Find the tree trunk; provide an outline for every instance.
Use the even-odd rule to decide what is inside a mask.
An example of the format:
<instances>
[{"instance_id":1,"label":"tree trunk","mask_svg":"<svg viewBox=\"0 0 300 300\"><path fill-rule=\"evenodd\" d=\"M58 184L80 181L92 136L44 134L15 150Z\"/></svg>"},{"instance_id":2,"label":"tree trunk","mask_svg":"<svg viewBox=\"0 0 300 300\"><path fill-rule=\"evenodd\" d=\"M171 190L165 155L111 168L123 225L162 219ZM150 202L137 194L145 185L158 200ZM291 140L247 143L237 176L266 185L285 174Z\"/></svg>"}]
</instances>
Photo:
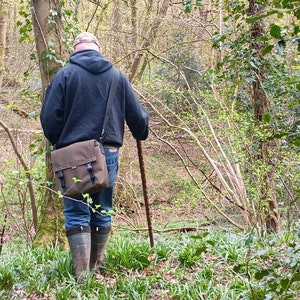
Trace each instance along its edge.
<instances>
[{"instance_id":1,"label":"tree trunk","mask_svg":"<svg viewBox=\"0 0 300 300\"><path fill-rule=\"evenodd\" d=\"M60 2L52 0L49 1L45 0L32 0L32 14L34 31L36 46L38 54L39 63L41 75L43 92L42 96L44 97L44 92L46 88L55 74L62 65L56 61L64 59L64 54L62 42L62 28L60 8ZM49 47L50 44L54 46Z\"/></svg>"},{"instance_id":2,"label":"tree trunk","mask_svg":"<svg viewBox=\"0 0 300 300\"><path fill-rule=\"evenodd\" d=\"M110 48L110 60L113 62L117 60L121 55L121 45L119 41L119 33L122 32L122 22L121 5L120 0L114 0L114 6L112 14L111 27L115 34L111 35Z\"/></svg>"},{"instance_id":3,"label":"tree trunk","mask_svg":"<svg viewBox=\"0 0 300 300\"><path fill-rule=\"evenodd\" d=\"M0 87L2 87L3 77L5 69L5 63L6 45L7 28L8 18L8 1L6 0L2 0L0 4Z\"/></svg>"},{"instance_id":4,"label":"tree trunk","mask_svg":"<svg viewBox=\"0 0 300 300\"><path fill-rule=\"evenodd\" d=\"M63 51L64 47L61 42L62 40L62 31L60 8L60 2L52 0L32 0L32 15L34 32L42 82L42 98L43 100L46 88L55 74L62 65L57 62L60 60L64 60L66 53ZM64 226L62 213L63 205L62 200L55 196L55 194L49 189L45 189L45 195L39 220L38 228L34 242L34 246L44 246L55 245L59 242L63 247L67 245L64 230ZM47 151L46 158L46 182L54 182L54 178L50 160L50 145L48 142L46 146ZM53 45L50 49L49 45Z\"/></svg>"},{"instance_id":5,"label":"tree trunk","mask_svg":"<svg viewBox=\"0 0 300 300\"><path fill-rule=\"evenodd\" d=\"M271 146L270 141L261 140L260 147L257 158L268 170L264 175L261 191L261 195L260 199L265 207L265 219L267 231L278 232L281 228L280 216L278 212L277 196L275 191L274 172L274 168L271 162L271 158L269 154ZM256 75L256 80L252 85L252 96L254 111L254 116L259 125L263 120L263 116L270 113L268 100L262 86L265 80L263 67L252 69ZM264 28L262 20L257 20L252 25L250 30L251 32L251 40L253 40L252 49L256 50L255 54L261 61L262 59L261 53L264 47L263 43L254 42L260 37L264 36ZM249 14L252 16L262 14L263 6L259 1L253 0L249 0Z\"/></svg>"}]
</instances>

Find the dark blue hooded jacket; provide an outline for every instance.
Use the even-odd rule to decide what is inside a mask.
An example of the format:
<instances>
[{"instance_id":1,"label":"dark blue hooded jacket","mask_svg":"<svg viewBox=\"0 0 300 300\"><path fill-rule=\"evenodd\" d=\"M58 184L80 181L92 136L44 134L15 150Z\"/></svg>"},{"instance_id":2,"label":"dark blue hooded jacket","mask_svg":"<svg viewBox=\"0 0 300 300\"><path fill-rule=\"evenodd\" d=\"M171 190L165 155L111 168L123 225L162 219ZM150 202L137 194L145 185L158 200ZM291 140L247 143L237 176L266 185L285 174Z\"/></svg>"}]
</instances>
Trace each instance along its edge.
<instances>
[{"instance_id":1,"label":"dark blue hooded jacket","mask_svg":"<svg viewBox=\"0 0 300 300\"><path fill-rule=\"evenodd\" d=\"M46 93L40 116L42 126L46 138L57 148L61 148L75 142L94 139L99 141L102 129L102 125L110 87L112 79L112 64L98 52L94 50L82 50L71 55L70 60L70 64L59 70L48 87ZM127 77L120 71L116 95L114 99L105 133L105 144L117 147L123 146L124 127L125 121L128 126L134 138L138 140L145 140L148 135L148 127L149 117L147 112L139 103Z\"/></svg>"}]
</instances>

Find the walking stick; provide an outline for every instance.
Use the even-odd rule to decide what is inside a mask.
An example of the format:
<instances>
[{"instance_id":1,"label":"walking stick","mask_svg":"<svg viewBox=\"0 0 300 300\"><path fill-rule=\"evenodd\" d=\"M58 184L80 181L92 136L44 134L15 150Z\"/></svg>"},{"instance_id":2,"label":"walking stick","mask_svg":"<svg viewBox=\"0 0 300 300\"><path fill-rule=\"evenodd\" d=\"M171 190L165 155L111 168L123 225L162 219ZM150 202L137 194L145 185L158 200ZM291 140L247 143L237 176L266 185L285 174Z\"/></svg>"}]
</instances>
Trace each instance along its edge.
<instances>
[{"instance_id":1,"label":"walking stick","mask_svg":"<svg viewBox=\"0 0 300 300\"><path fill-rule=\"evenodd\" d=\"M143 189L144 199L146 213L150 242L151 247L155 246L154 245L154 241L153 234L151 217L150 210L149 201L148 197L146 179L145 170L143 158L142 148L142 144L140 140L137 140L137 144L139 160L141 176Z\"/></svg>"}]
</instances>

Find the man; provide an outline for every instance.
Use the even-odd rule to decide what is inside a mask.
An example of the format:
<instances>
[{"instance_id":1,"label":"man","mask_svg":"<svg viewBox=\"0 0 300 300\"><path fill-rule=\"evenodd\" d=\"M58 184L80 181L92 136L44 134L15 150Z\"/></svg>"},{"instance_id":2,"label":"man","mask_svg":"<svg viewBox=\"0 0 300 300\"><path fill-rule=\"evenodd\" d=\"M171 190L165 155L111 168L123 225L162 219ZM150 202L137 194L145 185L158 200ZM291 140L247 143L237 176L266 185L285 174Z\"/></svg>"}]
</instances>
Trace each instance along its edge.
<instances>
[{"instance_id":1,"label":"man","mask_svg":"<svg viewBox=\"0 0 300 300\"><path fill-rule=\"evenodd\" d=\"M58 71L47 89L40 117L45 136L55 148L60 148L76 142L92 139L99 140L113 72L113 64L101 55L102 49L96 37L90 33L84 32L76 37L73 48L74 52L70 57L70 63ZM104 144L110 182L110 187L98 193L91 195L93 208L98 208L96 213L81 199L74 199L64 198L64 206L65 226L76 276L81 277L91 270L99 274L103 265L105 247L111 228L111 217L109 213L103 213L103 210L109 212L113 207L113 188L118 169L118 160L119 148L123 145L124 129L124 123L126 122L134 138L138 140L145 140L148 135L148 125L149 117L147 111L140 105L132 88L126 76L120 72L116 93L111 110L105 134Z\"/></svg>"}]
</instances>

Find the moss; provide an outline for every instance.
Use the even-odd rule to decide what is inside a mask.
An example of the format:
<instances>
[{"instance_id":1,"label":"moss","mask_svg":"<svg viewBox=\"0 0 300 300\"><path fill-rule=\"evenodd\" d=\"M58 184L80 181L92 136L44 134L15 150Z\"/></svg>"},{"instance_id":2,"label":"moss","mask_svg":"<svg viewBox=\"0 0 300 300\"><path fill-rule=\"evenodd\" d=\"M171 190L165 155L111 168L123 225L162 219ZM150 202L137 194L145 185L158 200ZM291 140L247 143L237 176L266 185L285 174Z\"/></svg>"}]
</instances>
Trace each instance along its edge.
<instances>
[{"instance_id":1,"label":"moss","mask_svg":"<svg viewBox=\"0 0 300 300\"><path fill-rule=\"evenodd\" d=\"M42 210L39 222L39 226L33 243L33 247L42 247L55 246L59 245L63 249L67 249L68 247L67 239L65 234L63 210L63 204L62 200L55 197L50 193L46 193L45 200L44 208Z\"/></svg>"}]
</instances>

